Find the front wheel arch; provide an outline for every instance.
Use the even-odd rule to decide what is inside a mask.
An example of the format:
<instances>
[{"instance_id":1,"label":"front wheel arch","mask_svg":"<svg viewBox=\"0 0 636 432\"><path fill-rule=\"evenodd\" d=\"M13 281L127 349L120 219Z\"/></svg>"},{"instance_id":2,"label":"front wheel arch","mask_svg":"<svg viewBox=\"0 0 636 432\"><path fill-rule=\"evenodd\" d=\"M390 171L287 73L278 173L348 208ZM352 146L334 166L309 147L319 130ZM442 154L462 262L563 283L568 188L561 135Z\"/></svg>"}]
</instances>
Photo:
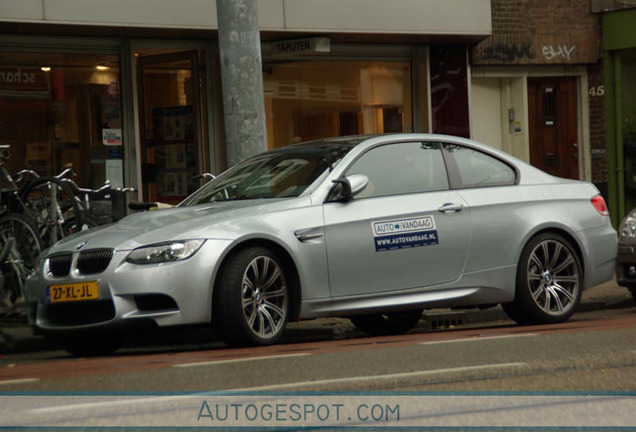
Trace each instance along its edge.
<instances>
[{"instance_id":1,"label":"front wheel arch","mask_svg":"<svg viewBox=\"0 0 636 432\"><path fill-rule=\"evenodd\" d=\"M231 260L233 256L245 249L253 247L262 247L270 250L282 260L283 260L288 273L290 289L290 314L288 322L290 322L297 319L300 313L301 295L301 289L300 278L297 267L292 257L284 247L274 241L259 238L247 240L236 245L229 251L224 256L216 274L213 286L212 301L212 324L215 325L215 316L214 309L217 304L216 298L219 291L219 287L224 269Z\"/></svg>"}]
</instances>

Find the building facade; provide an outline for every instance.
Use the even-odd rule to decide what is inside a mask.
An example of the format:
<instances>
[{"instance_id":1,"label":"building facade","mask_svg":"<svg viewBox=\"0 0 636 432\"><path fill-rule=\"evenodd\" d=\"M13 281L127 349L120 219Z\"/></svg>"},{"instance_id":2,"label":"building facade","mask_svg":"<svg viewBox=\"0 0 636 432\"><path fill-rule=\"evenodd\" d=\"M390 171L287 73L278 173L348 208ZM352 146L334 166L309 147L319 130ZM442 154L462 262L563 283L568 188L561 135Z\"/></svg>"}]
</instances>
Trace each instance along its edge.
<instances>
[{"instance_id":1,"label":"building facade","mask_svg":"<svg viewBox=\"0 0 636 432\"><path fill-rule=\"evenodd\" d=\"M593 181L605 192L607 179L603 114L603 85L600 40L600 16L590 13L589 0L546 2L524 0L259 0L259 22L262 43L264 96L269 149L321 137L366 133L431 132L470 137L500 148L547 171L562 176ZM201 184L191 177L203 172L217 173L227 168L220 84L216 7L215 0L0 0L0 142L12 144L11 173L27 166L49 176L72 162L81 186L98 187L108 178L114 185L138 187L140 199L176 203Z\"/></svg>"},{"instance_id":2,"label":"building facade","mask_svg":"<svg viewBox=\"0 0 636 432\"><path fill-rule=\"evenodd\" d=\"M108 178L114 185L139 187L141 199L176 203L200 184L191 177L204 171L218 173L226 168L218 60L216 5L214 0L81 0L0 0L0 141L11 144L13 155L8 169L13 172L27 165L48 176L72 162L82 186L98 187ZM259 7L268 144L271 148L320 137L362 133L437 131L469 136L467 49L491 33L490 0L397 0L391 3L380 0L259 0Z\"/></svg>"},{"instance_id":3,"label":"building facade","mask_svg":"<svg viewBox=\"0 0 636 432\"><path fill-rule=\"evenodd\" d=\"M472 53L471 110L472 133L475 139L493 144L545 171L557 176L594 182L607 197L607 163L605 147L603 104L605 91L603 77L600 16L592 13L589 0L572 0L553 2L529 0L492 0L493 35L476 46Z\"/></svg>"},{"instance_id":4,"label":"building facade","mask_svg":"<svg viewBox=\"0 0 636 432\"><path fill-rule=\"evenodd\" d=\"M602 13L606 100L606 132L610 196L609 205L613 220L617 223L636 206L636 100L633 96L636 92L636 9L627 7L624 2L606 0L593 2L595 10Z\"/></svg>"}]
</instances>

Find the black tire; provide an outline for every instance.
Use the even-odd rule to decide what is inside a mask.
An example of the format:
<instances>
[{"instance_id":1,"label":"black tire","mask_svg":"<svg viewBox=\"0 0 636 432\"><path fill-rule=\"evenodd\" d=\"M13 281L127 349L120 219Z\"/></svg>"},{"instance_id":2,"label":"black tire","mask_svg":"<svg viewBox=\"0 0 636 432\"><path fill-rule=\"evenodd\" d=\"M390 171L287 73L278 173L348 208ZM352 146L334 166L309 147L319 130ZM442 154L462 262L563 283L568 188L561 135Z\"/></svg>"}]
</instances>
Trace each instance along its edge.
<instances>
[{"instance_id":1,"label":"black tire","mask_svg":"<svg viewBox=\"0 0 636 432\"><path fill-rule=\"evenodd\" d=\"M635 301L636 301L636 285L631 285L627 287L632 296Z\"/></svg>"},{"instance_id":2,"label":"black tire","mask_svg":"<svg viewBox=\"0 0 636 432\"><path fill-rule=\"evenodd\" d=\"M82 221L82 214L75 196L71 189L63 182L54 178L40 178L27 184L20 192L20 197L24 205L21 212L34 223L46 247L51 246L62 238L71 234L78 221ZM55 188L58 204L54 215L50 205L51 200L50 186Z\"/></svg>"},{"instance_id":3,"label":"black tire","mask_svg":"<svg viewBox=\"0 0 636 432\"><path fill-rule=\"evenodd\" d=\"M4 286L1 301L5 307L12 307L24 300L24 289L26 278L35 271L42 248L42 242L35 229L28 219L18 213L6 213L0 217L0 252L2 256L0 260L0 270L4 276Z\"/></svg>"},{"instance_id":4,"label":"black tire","mask_svg":"<svg viewBox=\"0 0 636 432\"><path fill-rule=\"evenodd\" d=\"M96 333L94 334L85 334L65 335L56 338L60 345L67 351L73 355L79 357L88 357L105 356L110 355L122 346L125 340L124 335L117 333Z\"/></svg>"},{"instance_id":5,"label":"black tire","mask_svg":"<svg viewBox=\"0 0 636 432\"><path fill-rule=\"evenodd\" d=\"M583 282L582 267L576 250L568 240L559 234L547 232L533 237L525 247L518 262L516 284L515 298L513 302L501 305L510 318L522 325L559 323L568 320L574 312L580 300Z\"/></svg>"},{"instance_id":6,"label":"black tire","mask_svg":"<svg viewBox=\"0 0 636 432\"><path fill-rule=\"evenodd\" d=\"M231 346L249 346L274 344L280 339L290 313L290 291L288 274L283 261L270 250L262 247L249 247L238 252L230 258L222 270L219 282L216 286L213 308L213 320L222 340Z\"/></svg>"},{"instance_id":7,"label":"black tire","mask_svg":"<svg viewBox=\"0 0 636 432\"><path fill-rule=\"evenodd\" d=\"M422 316L423 309L418 309L382 314L372 314L353 316L350 319L356 328L370 335L375 336L393 335L402 334L407 332L417 325Z\"/></svg>"}]
</instances>

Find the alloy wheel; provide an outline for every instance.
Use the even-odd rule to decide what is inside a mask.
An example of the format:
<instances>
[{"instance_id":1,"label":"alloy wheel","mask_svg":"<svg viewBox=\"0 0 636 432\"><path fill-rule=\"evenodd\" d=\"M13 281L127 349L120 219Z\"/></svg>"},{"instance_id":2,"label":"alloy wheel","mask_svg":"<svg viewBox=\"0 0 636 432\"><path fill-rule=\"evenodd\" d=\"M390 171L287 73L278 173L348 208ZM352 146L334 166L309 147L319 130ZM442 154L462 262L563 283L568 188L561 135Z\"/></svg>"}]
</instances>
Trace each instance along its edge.
<instances>
[{"instance_id":1,"label":"alloy wheel","mask_svg":"<svg viewBox=\"0 0 636 432\"><path fill-rule=\"evenodd\" d=\"M244 317L249 328L258 337L266 339L277 335L286 322L288 296L286 283L283 272L275 260L268 256L260 255L252 260L244 272L242 280L242 308Z\"/></svg>"},{"instance_id":2,"label":"alloy wheel","mask_svg":"<svg viewBox=\"0 0 636 432\"><path fill-rule=\"evenodd\" d=\"M579 267L571 250L558 240L548 239L541 242L532 250L527 265L527 283L533 300L542 311L551 315L560 315L575 306L578 296L580 285Z\"/></svg>"}]
</instances>

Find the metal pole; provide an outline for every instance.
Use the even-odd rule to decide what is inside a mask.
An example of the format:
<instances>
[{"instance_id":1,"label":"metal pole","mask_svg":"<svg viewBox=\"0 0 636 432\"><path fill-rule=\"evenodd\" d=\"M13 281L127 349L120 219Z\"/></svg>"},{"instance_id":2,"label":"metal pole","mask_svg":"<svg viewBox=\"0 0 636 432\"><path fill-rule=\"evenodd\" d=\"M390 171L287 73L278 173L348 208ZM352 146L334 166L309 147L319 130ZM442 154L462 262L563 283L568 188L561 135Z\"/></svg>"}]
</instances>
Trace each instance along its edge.
<instances>
[{"instance_id":1,"label":"metal pole","mask_svg":"<svg viewBox=\"0 0 636 432\"><path fill-rule=\"evenodd\" d=\"M217 8L221 75L222 85L225 131L228 160L228 165L232 166L244 158L267 150L267 146L260 38L258 26L258 0L216 0Z\"/></svg>"}]
</instances>

